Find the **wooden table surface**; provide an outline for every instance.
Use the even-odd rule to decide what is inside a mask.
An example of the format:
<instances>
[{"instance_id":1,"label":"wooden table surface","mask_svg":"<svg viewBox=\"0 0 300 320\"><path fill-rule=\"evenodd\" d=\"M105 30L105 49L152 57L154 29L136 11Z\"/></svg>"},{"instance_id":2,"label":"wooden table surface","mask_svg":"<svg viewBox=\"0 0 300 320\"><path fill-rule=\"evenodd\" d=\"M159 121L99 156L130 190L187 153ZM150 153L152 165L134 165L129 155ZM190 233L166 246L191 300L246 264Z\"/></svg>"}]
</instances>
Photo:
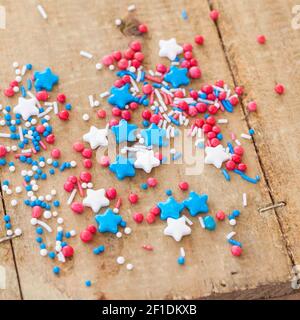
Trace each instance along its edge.
<instances>
[{"instance_id":1,"label":"wooden table surface","mask_svg":"<svg viewBox=\"0 0 300 320\"><path fill-rule=\"evenodd\" d=\"M247 298L273 298L297 292L291 288L291 268L300 262L300 241L299 162L300 78L299 69L300 53L300 31L292 28L292 8L298 2L289 0L232 0L192 1L170 0L134 1L137 10L128 16L127 9L129 1L100 1L92 0L40 1L49 16L45 21L38 13L35 0L5 1L0 4L6 8L6 29L0 31L1 46L0 81L2 90L13 76L12 62L17 61L21 64L32 63L37 71L49 66L61 77L55 92L64 92L74 107L68 124L52 119L58 139L56 145L64 150L63 160L76 160L79 164L82 159L71 151L73 142L80 139L92 124L101 127L105 126L105 120L99 120L89 105L87 96L107 90L113 82L114 74L108 70L96 71L95 64L104 55L115 49L124 50L133 37L122 32L113 24L116 18L138 19L149 26L149 34L142 39L147 68L152 68L158 61L158 40L175 37L179 43L192 42L196 33L205 35L205 45L194 49L204 76L191 86L197 88L203 83L223 79L231 86L242 85L245 89L241 106L227 116L229 124L222 127L226 139L232 131L238 135L252 128L256 129L253 141L242 140L250 176L261 175L261 181L255 186L234 176L229 184L215 167L206 166L201 176L185 176L185 165L167 165L156 168L153 175L159 179L159 186L155 189L141 192L139 186L148 176L139 171L135 178L121 183L109 172L95 164L92 170L95 188L115 186L124 198L131 191L137 191L143 198L134 208L125 199L121 212L133 230L132 234L118 239L114 236L98 234L91 244L83 244L78 237L70 239L70 243L76 250L74 258L63 265L60 277L53 276L52 267L56 264L40 256L34 228L30 225L30 210L21 203L15 208L10 205L12 196L3 195L2 211L11 215L14 226L22 228L23 236L0 245L0 265L5 268L7 289L0 291L0 299L104 299ZM243 243L244 251L240 258L232 257L225 235L232 230L227 222L219 223L215 232L204 232L195 217L192 235L184 238L180 244L162 234L165 222L159 221L152 225L136 225L131 218L134 211L147 212L156 202L165 199L164 190L171 187L176 198L182 200L186 195L177 189L177 182L188 179L192 190L208 194L210 211L240 209L242 213L236 227L237 239ZM62 188L69 171L51 178L41 185L40 192L46 194L54 187L58 190L61 204L59 211L67 230L75 229L78 233L94 221L92 210L86 210L82 216L74 216L66 204L68 196ZM243 120L246 104L253 99L258 102L258 112ZM19 174L10 174L7 169L1 169L1 180L9 178L16 185L22 182ZM121 255L135 266L131 272L116 263L116 257ZM260 213L257 208L285 201L286 206ZM177 265L180 245L185 248L187 261L184 267ZM285 84L286 93L281 96L275 94L273 89L276 82ZM220 18L215 25L208 16L212 8L220 10ZM106 245L106 251L100 256L93 255L92 248L101 244ZM255 38L259 34L265 34L268 40L264 46L258 45ZM79 56L80 50L86 50L94 54L92 61ZM152 244L155 249L152 253L141 249L142 244ZM242 193L248 193L248 207L242 208ZM92 116L88 124L81 119L84 112ZM181 14L184 8L189 18L183 21ZM54 234L45 241L53 246ZM92 280L92 286L88 289L83 282ZM4 226L1 218L0 235L4 235ZM102 107L108 111L111 107L102 101ZM8 103L1 93L1 104ZM14 105L17 100L11 99L10 104ZM80 172L80 165L74 172Z\"/></svg>"}]
</instances>

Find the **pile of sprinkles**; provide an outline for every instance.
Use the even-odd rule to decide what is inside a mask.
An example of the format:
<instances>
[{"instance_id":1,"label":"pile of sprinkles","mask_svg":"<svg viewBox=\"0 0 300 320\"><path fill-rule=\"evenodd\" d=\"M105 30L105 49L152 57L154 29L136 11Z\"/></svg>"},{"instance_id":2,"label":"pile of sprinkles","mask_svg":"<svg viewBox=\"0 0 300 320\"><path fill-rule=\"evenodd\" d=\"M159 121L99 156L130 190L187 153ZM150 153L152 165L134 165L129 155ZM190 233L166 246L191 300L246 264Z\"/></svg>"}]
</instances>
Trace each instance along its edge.
<instances>
[{"instance_id":1,"label":"pile of sprinkles","mask_svg":"<svg viewBox=\"0 0 300 320\"><path fill-rule=\"evenodd\" d=\"M93 165L93 156L99 148L104 149L109 147L109 134L113 137L116 145L121 146L115 160L103 155L98 163L119 180L134 178L138 169L145 171L145 183L141 184L140 189L155 188L160 181L150 176L151 172L165 163L166 159L160 150L170 145L183 128L188 128L187 137L196 139L193 147L205 150L204 163L215 167L228 182L234 174L249 183L256 184L260 180L259 176L251 177L247 174L247 165L243 160L244 150L238 138L251 140L254 130L238 135L232 132L230 141L224 141L221 126L228 123L225 113L233 113L244 90L241 86L231 89L222 79L210 84L203 84L200 89L187 88L193 80L201 78L202 71L194 55L192 43L179 44L175 38L158 41L158 56L169 62L157 64L153 70L146 70L143 64L145 58L140 40L133 40L124 52L116 51L104 56L96 65L96 70L108 69L116 73L116 79L112 87L99 94L99 99L94 100L94 95L88 96L89 106L96 110L96 117L107 119L107 112L100 107L103 102L111 105L111 117L102 129L91 125L82 137L82 141L74 141L73 152L82 154L82 170L78 176L71 173L77 165L75 160L60 161L62 151L56 147L55 127L51 125L51 117L57 117L63 122L69 120L72 106L62 92L54 97L52 91L59 81L59 77L48 67L41 71L34 71L31 63L20 66L18 62L13 63L15 78L3 92L6 97L18 96L18 103L13 107L0 105L1 116L0 121L0 165L11 173L20 174L23 180L22 185L15 186L9 179L2 181L2 192L12 197L10 204L16 208L22 196L25 205L31 208L30 224L35 228L40 255L57 261L52 273L59 276L62 264L74 256L75 251L69 242L78 234L83 243L93 242L97 233L110 233L120 238L131 234L132 230L121 214L122 199L115 188L95 188L92 175L89 170ZM214 216L210 213L208 195L191 190L183 201L177 201L170 190L165 190L165 200L155 202L146 217L140 212L133 213L132 220L139 224L146 220L150 225L159 218L166 223L162 233L178 242L185 236L191 235L193 222L183 212L187 212L193 217L198 217L200 227L208 231L214 231L218 223L225 220L234 228L241 213L237 208L227 215L220 209ZM65 230L63 217L59 213L60 202L58 195L62 188L69 194L67 204L73 213L80 215L87 207L93 211L95 224L90 224L83 230ZM51 189L45 194L39 194L40 184L46 183L54 174L70 169L70 175L59 190ZM6 233L0 242L23 235L21 229L12 227L12 218L7 213L4 217ZM232 230L226 237L233 256L241 256L242 244L238 241L236 232ZM178 265L185 265L186 255L184 247L179 247ZM133 205L142 200L136 192L128 195L129 204ZM143 107L140 123L132 123L132 114ZM44 233L54 234L54 245L45 245ZM105 253L105 245L96 245L91 254L98 255ZM189 182L178 180L178 187L183 192L189 191ZM172 147L169 151L174 162L183 155ZM205 38L201 35L195 35L195 45L203 46ZM248 112L255 112L257 108L256 101L249 101ZM137 28L141 35L148 32L146 24L139 24ZM284 86L278 83L274 89L277 94L284 94ZM84 58L93 59L93 54L83 50L79 53ZM118 256L115 263L122 265L126 263L126 257ZM51 218L56 220L57 228L53 231L48 222ZM152 244L143 244L140 249L154 251ZM38 9L43 18L48 19L45 10L39 4ZM212 11L209 16L215 21L219 16L218 11ZM242 206L247 207L247 193L242 194ZM130 260L126 265L126 270L134 270L134 265ZM261 44L266 42L262 34L256 40ZM123 23L121 19L116 19L115 23L119 28ZM182 19L188 19L187 12L182 10ZM87 122L91 116L83 114L82 119ZM90 288L92 280L85 280L85 285ZM135 11L135 6L130 4L128 11ZM16 170L18 161L21 165L20 173ZM116 199L114 207L110 205Z\"/></svg>"}]
</instances>

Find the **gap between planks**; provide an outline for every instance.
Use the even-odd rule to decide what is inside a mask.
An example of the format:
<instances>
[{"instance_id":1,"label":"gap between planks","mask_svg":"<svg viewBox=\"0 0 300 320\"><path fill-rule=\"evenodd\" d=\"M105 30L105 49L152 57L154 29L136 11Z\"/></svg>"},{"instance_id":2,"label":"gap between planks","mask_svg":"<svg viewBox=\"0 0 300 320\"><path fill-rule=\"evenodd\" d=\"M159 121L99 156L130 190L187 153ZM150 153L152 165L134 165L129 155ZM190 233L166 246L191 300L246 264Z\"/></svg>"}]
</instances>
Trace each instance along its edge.
<instances>
[{"instance_id":1,"label":"gap between planks","mask_svg":"<svg viewBox=\"0 0 300 320\"><path fill-rule=\"evenodd\" d=\"M23 300L24 300L21 286L19 273L16 258L13 243L12 239L10 240L9 241L12 253L13 261L15 268L17 279L18 286L19 290L20 299ZM1 179L0 181L0 195L3 208L4 212L4 216L5 215L7 214L5 202L3 194L2 185Z\"/></svg>"},{"instance_id":2,"label":"gap between planks","mask_svg":"<svg viewBox=\"0 0 300 320\"><path fill-rule=\"evenodd\" d=\"M288 256L293 267L296 265L293 253L288 241L288 240L283 228L283 223L279 214L276 208L278 207L274 197L271 189L269 180L264 166L263 161L259 153L259 149L255 140L254 136L252 136L252 139L254 147L263 176L267 186L267 190L271 200L277 223L278 223L279 227ZM229 57L225 43L223 39L222 33L217 21L214 22L216 28L217 34L219 38L221 46L223 50L224 56L235 87L237 86L237 81L233 71L232 64ZM246 111L246 107L241 97L238 98L241 104L242 110L247 127L249 130L251 127L250 122ZM210 11L214 9L213 0L207 0L208 5Z\"/></svg>"}]
</instances>

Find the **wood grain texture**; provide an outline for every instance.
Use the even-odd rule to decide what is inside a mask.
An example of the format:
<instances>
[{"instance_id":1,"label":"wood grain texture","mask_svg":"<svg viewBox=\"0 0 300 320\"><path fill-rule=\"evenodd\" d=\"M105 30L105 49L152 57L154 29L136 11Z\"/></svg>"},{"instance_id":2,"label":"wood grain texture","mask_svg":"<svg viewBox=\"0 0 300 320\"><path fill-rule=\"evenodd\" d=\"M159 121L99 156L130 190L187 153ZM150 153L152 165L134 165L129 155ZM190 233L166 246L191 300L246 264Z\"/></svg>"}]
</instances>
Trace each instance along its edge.
<instances>
[{"instance_id":1,"label":"wood grain texture","mask_svg":"<svg viewBox=\"0 0 300 320\"><path fill-rule=\"evenodd\" d=\"M119 183L111 173L93 163L94 184L96 188L115 186L124 200L121 212L133 230L132 235L117 239L113 236L97 235L91 246L82 244L78 237L69 241L76 249L75 258L62 266L62 274L56 278L52 272L53 263L39 255L39 249L35 241L35 230L30 224L30 210L21 203L16 209L10 207L10 197L6 197L6 206L16 222L24 231L23 241L14 240L14 249L20 277L20 285L25 299L96 299L215 298L258 298L283 295L292 291L289 284L291 264L274 211L262 215L256 210L260 205L272 202L253 145L247 141L243 143L246 152L245 160L249 167L249 175L261 174L263 180L255 187L234 176L228 184L219 171L207 165L201 176L185 176L185 166L166 165L156 169L153 175L159 179L159 188L145 192L139 191L139 184L146 181L147 176L139 171L136 178ZM65 124L53 119L58 139L56 145L64 149L63 160L75 159L80 164L81 158L71 152L72 143L80 138L90 127L80 119L85 111L91 115L90 123L103 128L105 122L96 118L95 111L89 108L87 96L105 91L110 87L115 76L108 71L95 71L95 64L102 56L114 49L124 50L132 38L121 33L114 25L115 18L123 17L129 1L111 1L107 12L107 3L96 1L58 1L42 1L48 15L48 22L42 19L36 9L36 1L4 2L7 12L7 29L1 33L3 50L0 65L1 70L0 81L3 87L12 76L11 64L15 60L22 64L31 61L38 70L50 65L60 77L60 85L54 92L64 92L74 107L70 122ZM199 59L204 77L192 86L221 79L233 86L232 79L215 26L208 17L209 7L206 1L155 1L148 2L135 1L137 12L127 18L135 17L147 24L150 31L148 36L142 39L147 67L151 69L158 60L158 40L176 36L178 43L191 42L195 34L201 33L208 38L204 47L195 49L195 54ZM163 191L171 187L176 198L182 200L186 195L178 191L177 182L187 178L193 190L208 193L211 213L221 208L227 212L234 209L243 210L236 229L239 241L244 244L244 255L238 259L231 256L230 247L226 241L226 235L231 229L226 221L218 225L216 232L204 232L195 218L191 237L187 237L179 244L162 234L165 223L159 220L153 225L136 225L131 218L133 211L147 212L157 201L165 199ZM82 216L74 216L66 205L67 195L61 186L70 173L66 172L55 176L40 186L40 194L48 193L53 187L57 188L62 205L58 211L65 220L65 230L74 229L78 232L94 221L92 212L88 209ZM232 130L237 134L248 131L246 123L241 121L242 111L238 108L234 114L226 116L229 120L228 128L224 127L225 142ZM126 199L129 191L137 191L144 199L134 207L130 206ZM116 264L115 259L121 254L134 265L135 269L130 272ZM180 246L184 246L187 256L187 264L183 267L176 264ZM101 256L94 256L91 249L100 244L106 244L106 252ZM79 56L79 50L86 50L93 53L95 58L91 61ZM242 192L248 193L249 207L242 209ZM155 249L152 253L141 250L142 244L152 244ZM19 175L10 176L5 170L1 176L16 179L16 185L21 182ZM189 19L184 22L181 17L181 8L187 10ZM91 288L85 288L84 281L90 279L93 284ZM53 235L48 237L45 243L54 245ZM108 112L111 107L102 101L102 105Z\"/></svg>"},{"instance_id":2,"label":"wood grain texture","mask_svg":"<svg viewBox=\"0 0 300 320\"><path fill-rule=\"evenodd\" d=\"M16 268L13 255L12 244L10 241L5 241L7 242L0 243L0 300L16 300L21 298L20 287L19 289L18 278ZM6 235L5 223L3 220L4 211L1 199L0 200L0 239Z\"/></svg>"},{"instance_id":3,"label":"wood grain texture","mask_svg":"<svg viewBox=\"0 0 300 320\"><path fill-rule=\"evenodd\" d=\"M214 1L212 3L214 7L220 10L222 17L219 22L220 31L231 66L238 83L245 86L247 93L243 99L245 104L252 99L257 101L259 106L258 113L249 117L249 123L256 131L255 140L268 182L270 193L274 203L285 201L287 206L276 209L276 213L285 241L291 259L295 265L299 265L300 261L299 231L300 221L299 211L300 207L298 190L300 172L298 155L300 148L298 124L300 118L299 103L299 81L300 45L299 30L292 29L292 20L295 16L292 12L292 8L296 5L296 1ZM286 88L286 93L281 96L275 95L274 88L276 83L283 83ZM265 45L261 46L256 43L257 34L265 34L267 41ZM238 22L238 16L244 16L243 23Z\"/></svg>"}]
</instances>

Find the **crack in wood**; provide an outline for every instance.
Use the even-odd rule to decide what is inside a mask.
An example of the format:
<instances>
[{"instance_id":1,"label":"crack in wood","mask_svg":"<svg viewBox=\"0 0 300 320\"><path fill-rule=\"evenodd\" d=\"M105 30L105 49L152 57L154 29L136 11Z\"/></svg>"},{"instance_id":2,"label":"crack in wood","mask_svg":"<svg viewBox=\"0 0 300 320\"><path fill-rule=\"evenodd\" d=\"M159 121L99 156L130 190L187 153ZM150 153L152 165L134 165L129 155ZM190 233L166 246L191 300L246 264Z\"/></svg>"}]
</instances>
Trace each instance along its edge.
<instances>
[{"instance_id":1,"label":"crack in wood","mask_svg":"<svg viewBox=\"0 0 300 320\"><path fill-rule=\"evenodd\" d=\"M286 235L284 231L283 224L280 216L277 211L276 203L275 198L271 190L270 184L263 162L259 152L258 146L253 135L252 137L253 145L258 159L259 165L263 174L267 187L268 193L272 202L274 213L275 211L276 220L278 223L285 247L292 266L296 266L295 258ZM233 71L234 66L231 63L225 43L223 39L222 33L217 21L214 22L216 29L224 55L226 63L229 69L232 79L233 83L236 88L237 85L237 81ZM249 130L251 127L249 118L247 115L246 107L244 103L239 96L239 101L241 105L243 114L244 115L246 124ZM210 10L214 10L213 0L207 0L208 5Z\"/></svg>"}]
</instances>

